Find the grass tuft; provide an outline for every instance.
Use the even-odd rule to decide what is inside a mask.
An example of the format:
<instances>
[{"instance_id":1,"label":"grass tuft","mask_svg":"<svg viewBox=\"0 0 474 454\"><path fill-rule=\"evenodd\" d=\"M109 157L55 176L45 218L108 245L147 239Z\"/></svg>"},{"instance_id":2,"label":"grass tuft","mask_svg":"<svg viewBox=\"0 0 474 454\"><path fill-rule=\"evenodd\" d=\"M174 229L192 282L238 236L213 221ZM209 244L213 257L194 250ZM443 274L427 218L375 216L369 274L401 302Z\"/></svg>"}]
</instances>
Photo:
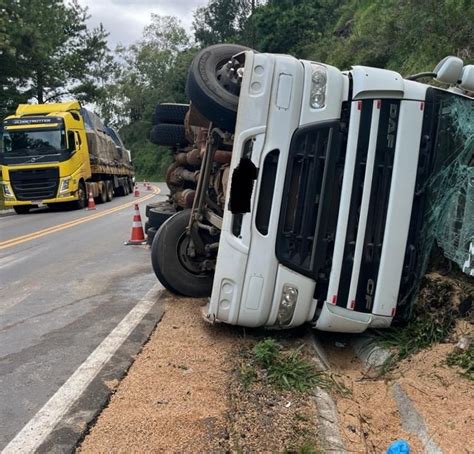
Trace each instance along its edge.
<instances>
[{"instance_id":1,"label":"grass tuft","mask_svg":"<svg viewBox=\"0 0 474 454\"><path fill-rule=\"evenodd\" d=\"M250 358L241 374L241 378L244 386L249 386L249 379L251 381L260 375L272 385L279 389L288 390L292 390L304 393L310 391L316 387L342 389L341 385L337 384L333 378L326 375L325 373L317 371L313 363L306 359L302 351L304 345L294 348L285 350L282 345L272 338L267 338L257 343L252 350ZM253 366L256 371L252 374L248 368ZM260 374L256 373L260 370Z\"/></svg>"},{"instance_id":2,"label":"grass tuft","mask_svg":"<svg viewBox=\"0 0 474 454\"><path fill-rule=\"evenodd\" d=\"M469 380L474 381L474 342L471 342L469 346L466 350L455 350L448 355L446 362L450 367L456 366L461 369L461 375Z\"/></svg>"},{"instance_id":3,"label":"grass tuft","mask_svg":"<svg viewBox=\"0 0 474 454\"><path fill-rule=\"evenodd\" d=\"M381 330L372 330L374 343L393 350L393 353L382 368L381 373L386 373L395 367L398 362L422 350L447 339L456 326L456 321L463 316L458 309L458 302L462 291L459 287L458 283L451 279L436 276L426 278L419 294L411 319L405 327L397 327Z\"/></svg>"},{"instance_id":4,"label":"grass tuft","mask_svg":"<svg viewBox=\"0 0 474 454\"><path fill-rule=\"evenodd\" d=\"M323 452L316 448L316 443L315 443L311 441L308 441L297 447L284 448L286 449L282 452L285 454L319 454Z\"/></svg>"}]
</instances>

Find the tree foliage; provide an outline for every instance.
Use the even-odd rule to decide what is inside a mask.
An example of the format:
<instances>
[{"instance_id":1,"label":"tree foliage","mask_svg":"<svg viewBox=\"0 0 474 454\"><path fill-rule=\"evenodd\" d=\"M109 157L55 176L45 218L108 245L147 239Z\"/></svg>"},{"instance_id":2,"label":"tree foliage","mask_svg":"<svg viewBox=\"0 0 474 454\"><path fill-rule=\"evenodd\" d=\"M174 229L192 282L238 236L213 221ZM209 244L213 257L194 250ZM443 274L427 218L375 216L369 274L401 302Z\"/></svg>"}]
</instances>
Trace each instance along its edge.
<instances>
[{"instance_id":1,"label":"tree foliage","mask_svg":"<svg viewBox=\"0 0 474 454\"><path fill-rule=\"evenodd\" d=\"M185 83L190 62L199 48L222 42L232 42L249 46L261 52L287 53L297 57L332 64L342 69L358 64L389 68L406 74L430 70L446 55L458 55L468 63L473 62L474 28L474 9L470 0L211 0L194 12L193 37L188 35L179 20L173 17L153 15L140 40L129 47L118 47L112 55L106 44L107 33L101 26L91 31L86 26L87 11L74 0L0 0L0 113L4 114L18 104L32 98L42 101L55 100L65 93L84 101L93 101L105 121L119 127L126 145L131 149L138 174L149 179L162 177L170 158L168 154L148 141L152 115L157 102L186 102Z\"/></svg>"},{"instance_id":2,"label":"tree foliage","mask_svg":"<svg viewBox=\"0 0 474 454\"><path fill-rule=\"evenodd\" d=\"M256 3L248 0L210 0L208 5L197 8L194 14L193 28L195 40L203 47L218 43L243 41L249 28L248 18L252 11L252 7Z\"/></svg>"},{"instance_id":3,"label":"tree foliage","mask_svg":"<svg viewBox=\"0 0 474 454\"><path fill-rule=\"evenodd\" d=\"M127 146L131 149L134 163L139 176L147 179L162 178L171 158L166 149L156 147L148 139L153 112L158 102L187 102L184 92L187 70L195 51L191 46L189 37L177 18L152 14L151 23L144 29L142 38L131 46L116 48L116 59L120 63L115 70L113 82L106 87L105 94L97 103L102 118L107 122L121 127L120 133Z\"/></svg>"},{"instance_id":4,"label":"tree foliage","mask_svg":"<svg viewBox=\"0 0 474 454\"><path fill-rule=\"evenodd\" d=\"M60 0L1 0L1 12L0 33L2 37L0 47L0 56L1 80L3 89L0 93L0 112L5 115L17 102L35 99L40 103L55 100L65 95L72 95L77 98L90 101L97 97L98 79L105 77L105 70L111 62L106 43L107 35L102 26L91 30L86 27L87 10L79 5L77 0L72 0L67 4Z\"/></svg>"}]
</instances>

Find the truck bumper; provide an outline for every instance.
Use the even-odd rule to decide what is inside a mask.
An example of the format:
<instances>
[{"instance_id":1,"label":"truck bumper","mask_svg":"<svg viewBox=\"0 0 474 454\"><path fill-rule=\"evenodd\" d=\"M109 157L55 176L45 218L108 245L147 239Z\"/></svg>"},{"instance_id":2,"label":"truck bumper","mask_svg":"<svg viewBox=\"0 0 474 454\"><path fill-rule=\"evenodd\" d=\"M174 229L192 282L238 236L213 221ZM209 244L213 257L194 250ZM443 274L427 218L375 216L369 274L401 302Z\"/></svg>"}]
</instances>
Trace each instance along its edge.
<instances>
[{"instance_id":1,"label":"truck bumper","mask_svg":"<svg viewBox=\"0 0 474 454\"><path fill-rule=\"evenodd\" d=\"M41 200L21 201L11 199L7 199L4 203L5 207L24 206L32 205L35 206L42 204L49 204L69 202L76 201L78 197L75 195L71 195L67 196L48 199Z\"/></svg>"}]
</instances>

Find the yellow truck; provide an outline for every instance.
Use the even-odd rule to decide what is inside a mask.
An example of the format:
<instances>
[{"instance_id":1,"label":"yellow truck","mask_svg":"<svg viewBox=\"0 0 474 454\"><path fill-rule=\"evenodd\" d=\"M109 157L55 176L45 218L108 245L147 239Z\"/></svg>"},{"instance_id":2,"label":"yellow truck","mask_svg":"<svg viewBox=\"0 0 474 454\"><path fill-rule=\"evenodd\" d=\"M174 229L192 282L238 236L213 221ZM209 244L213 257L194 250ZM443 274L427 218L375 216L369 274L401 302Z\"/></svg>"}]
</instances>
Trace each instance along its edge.
<instances>
[{"instance_id":1,"label":"yellow truck","mask_svg":"<svg viewBox=\"0 0 474 454\"><path fill-rule=\"evenodd\" d=\"M30 209L39 205L85 207L90 194L100 203L109 202L114 196L124 196L132 192L134 183L134 173L129 151L125 149L116 134L110 134L110 128L105 127L97 115L81 107L78 101L44 104L19 104L15 114L6 118L0 128L0 147L1 183L5 200L5 208L12 207L19 214L27 214Z\"/></svg>"}]
</instances>

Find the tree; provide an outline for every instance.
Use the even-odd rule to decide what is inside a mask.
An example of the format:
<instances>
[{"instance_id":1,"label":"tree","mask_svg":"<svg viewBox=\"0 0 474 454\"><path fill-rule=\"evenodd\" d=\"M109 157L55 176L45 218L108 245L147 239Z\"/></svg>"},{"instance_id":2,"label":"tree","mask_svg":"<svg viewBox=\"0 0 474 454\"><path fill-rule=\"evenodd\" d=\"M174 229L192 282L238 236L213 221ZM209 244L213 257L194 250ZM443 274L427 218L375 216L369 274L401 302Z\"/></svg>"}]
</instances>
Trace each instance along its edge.
<instances>
[{"instance_id":1,"label":"tree","mask_svg":"<svg viewBox=\"0 0 474 454\"><path fill-rule=\"evenodd\" d=\"M247 36L243 33L246 28L248 18L256 4L255 0L210 0L208 5L197 8L194 15L193 27L195 40L203 47L218 43L229 42L250 44Z\"/></svg>"},{"instance_id":2,"label":"tree","mask_svg":"<svg viewBox=\"0 0 474 454\"><path fill-rule=\"evenodd\" d=\"M148 140L152 114L158 102L186 102L184 88L188 68L195 51L190 45L189 37L177 18L153 14L151 22L144 30L142 38L136 43L126 48L120 47L116 49L115 54L117 64L114 70L114 76L109 83L105 84L103 95L97 103L102 117L120 128L120 133L124 141L131 150L136 171L141 178L152 179L163 179L165 170L172 160L167 149L157 147Z\"/></svg>"},{"instance_id":3,"label":"tree","mask_svg":"<svg viewBox=\"0 0 474 454\"><path fill-rule=\"evenodd\" d=\"M102 25L90 31L84 23L88 17L86 8L81 7L76 0L65 3L61 0L1 0L4 21L0 23L0 31L5 37L1 42L8 43L6 49L0 48L0 66L2 70L2 85L7 88L0 95L0 112L3 114L11 108L11 98L20 98L24 101L33 98L39 103L57 100L66 95L73 96L86 101L94 101L97 95L95 75L97 75L98 64L102 64L109 56L106 42L107 34Z\"/></svg>"}]
</instances>

